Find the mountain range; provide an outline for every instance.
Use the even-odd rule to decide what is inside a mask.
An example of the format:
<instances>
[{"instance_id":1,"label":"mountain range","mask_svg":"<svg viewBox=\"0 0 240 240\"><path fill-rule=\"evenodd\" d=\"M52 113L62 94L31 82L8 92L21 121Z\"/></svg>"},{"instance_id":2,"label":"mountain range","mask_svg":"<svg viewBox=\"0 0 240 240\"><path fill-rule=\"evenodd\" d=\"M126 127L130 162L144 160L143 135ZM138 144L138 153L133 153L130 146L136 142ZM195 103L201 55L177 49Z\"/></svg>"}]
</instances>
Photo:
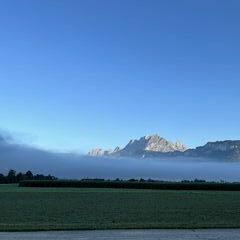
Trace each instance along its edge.
<instances>
[{"instance_id":1,"label":"mountain range","mask_svg":"<svg viewBox=\"0 0 240 240\"><path fill-rule=\"evenodd\" d=\"M88 154L91 156L103 156L126 157L161 157L179 157L177 156L186 157L211 158L219 159L234 160L240 160L240 140L227 140L223 141L209 142L202 146L197 147L194 149L188 149L183 143L179 142L174 143L169 141L164 138L157 135L152 135L139 138L141 139L130 140L128 144L123 148L117 147L113 150L106 150L98 148L91 150Z\"/></svg>"}]
</instances>

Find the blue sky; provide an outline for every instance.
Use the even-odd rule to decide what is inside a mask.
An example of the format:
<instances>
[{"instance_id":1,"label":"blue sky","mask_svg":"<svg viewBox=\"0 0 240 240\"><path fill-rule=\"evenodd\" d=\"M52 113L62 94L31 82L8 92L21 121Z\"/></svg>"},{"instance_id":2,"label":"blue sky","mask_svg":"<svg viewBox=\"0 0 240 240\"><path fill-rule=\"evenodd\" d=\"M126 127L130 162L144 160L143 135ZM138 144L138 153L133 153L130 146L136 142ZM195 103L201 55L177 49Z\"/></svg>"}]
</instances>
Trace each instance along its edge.
<instances>
[{"instance_id":1,"label":"blue sky","mask_svg":"<svg viewBox=\"0 0 240 240\"><path fill-rule=\"evenodd\" d=\"M209 141L240 138L240 99L239 95L240 85L240 32L239 28L240 16L240 1L206 0L189 1L169 0L101 0L69 0L43 0L39 1L25 0L1 0L0 8L0 128L12 132L18 139L49 149L62 151L71 150L84 152L93 147L113 148L117 145L123 146L129 139L148 134L157 133L170 140L180 140L191 148Z\"/></svg>"}]
</instances>

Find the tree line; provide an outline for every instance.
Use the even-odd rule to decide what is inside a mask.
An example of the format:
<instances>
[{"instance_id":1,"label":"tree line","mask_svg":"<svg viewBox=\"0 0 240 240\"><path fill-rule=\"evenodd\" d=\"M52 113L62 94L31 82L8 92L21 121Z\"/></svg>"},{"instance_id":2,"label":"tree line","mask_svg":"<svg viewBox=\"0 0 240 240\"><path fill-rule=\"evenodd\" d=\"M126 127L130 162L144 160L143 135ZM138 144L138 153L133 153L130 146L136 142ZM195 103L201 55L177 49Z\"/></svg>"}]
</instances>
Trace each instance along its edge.
<instances>
[{"instance_id":1,"label":"tree line","mask_svg":"<svg viewBox=\"0 0 240 240\"><path fill-rule=\"evenodd\" d=\"M20 181L27 180L57 180L57 178L51 175L47 175L47 176L42 174L38 174L34 175L30 170L25 173L19 172L18 173L14 170L11 169L6 175L0 173L0 184L7 183L19 183Z\"/></svg>"},{"instance_id":2,"label":"tree line","mask_svg":"<svg viewBox=\"0 0 240 240\"><path fill-rule=\"evenodd\" d=\"M213 182L208 182L201 180L193 181L175 182L153 181L143 181L137 180L133 181L125 180L106 180L98 179L92 180L86 179L88 180L66 180L48 181L44 180L36 181L33 180L29 181L21 181L19 184L20 187L42 187L77 188L108 188L131 189L143 189L166 190L198 190L205 191L203 190L212 191L240 191L240 183L235 183Z\"/></svg>"}]
</instances>

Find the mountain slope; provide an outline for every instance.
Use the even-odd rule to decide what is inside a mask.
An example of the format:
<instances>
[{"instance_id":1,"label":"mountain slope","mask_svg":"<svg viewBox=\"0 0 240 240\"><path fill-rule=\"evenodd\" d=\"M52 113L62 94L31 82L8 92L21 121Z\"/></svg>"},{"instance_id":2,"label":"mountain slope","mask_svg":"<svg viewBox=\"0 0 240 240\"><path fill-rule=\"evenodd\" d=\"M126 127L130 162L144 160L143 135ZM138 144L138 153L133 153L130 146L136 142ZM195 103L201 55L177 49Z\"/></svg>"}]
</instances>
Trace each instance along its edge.
<instances>
[{"instance_id":1,"label":"mountain slope","mask_svg":"<svg viewBox=\"0 0 240 240\"><path fill-rule=\"evenodd\" d=\"M191 149L187 150L184 154L185 156L198 157L203 157L219 159L225 159L240 160L240 140L225 140L227 141L223 141L209 142L203 146L198 147L194 149Z\"/></svg>"}]
</instances>

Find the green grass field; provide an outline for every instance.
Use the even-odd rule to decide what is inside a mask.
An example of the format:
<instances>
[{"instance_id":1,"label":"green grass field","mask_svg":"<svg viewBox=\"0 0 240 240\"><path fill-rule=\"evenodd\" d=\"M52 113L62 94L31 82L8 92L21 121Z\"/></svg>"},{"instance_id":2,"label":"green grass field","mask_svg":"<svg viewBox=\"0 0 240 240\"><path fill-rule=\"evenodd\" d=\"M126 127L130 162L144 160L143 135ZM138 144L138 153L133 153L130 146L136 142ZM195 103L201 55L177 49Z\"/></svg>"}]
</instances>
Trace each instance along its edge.
<instances>
[{"instance_id":1,"label":"green grass field","mask_svg":"<svg viewBox=\"0 0 240 240\"><path fill-rule=\"evenodd\" d=\"M91 229L146 228L207 228L240 227L240 192L202 191L177 191L155 190L112 189L46 188L26 188L15 185L0 185L0 231L50 230Z\"/></svg>"}]
</instances>

